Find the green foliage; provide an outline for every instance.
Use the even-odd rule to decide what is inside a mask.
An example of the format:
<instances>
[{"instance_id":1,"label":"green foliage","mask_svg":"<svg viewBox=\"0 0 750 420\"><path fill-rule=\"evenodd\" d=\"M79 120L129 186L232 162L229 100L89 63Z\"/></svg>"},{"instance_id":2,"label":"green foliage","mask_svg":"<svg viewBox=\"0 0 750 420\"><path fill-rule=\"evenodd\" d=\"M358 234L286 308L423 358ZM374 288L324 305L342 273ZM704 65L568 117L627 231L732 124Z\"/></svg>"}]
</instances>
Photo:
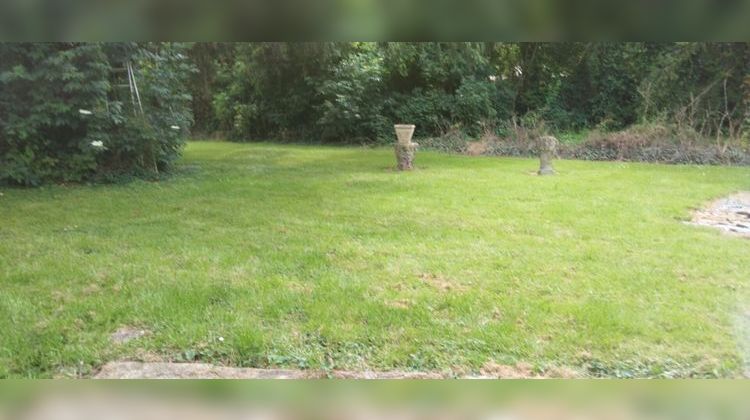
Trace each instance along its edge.
<instances>
[{"instance_id":1,"label":"green foliage","mask_svg":"<svg viewBox=\"0 0 750 420\"><path fill-rule=\"evenodd\" d=\"M386 84L389 90L406 93L416 88L421 88L427 90L441 90L447 93L454 93L465 78L476 76L487 76L489 69L487 59L483 51L483 45L479 43L385 43L380 45L384 58L387 73Z\"/></svg>"},{"instance_id":2,"label":"green foliage","mask_svg":"<svg viewBox=\"0 0 750 420\"><path fill-rule=\"evenodd\" d=\"M345 52L350 48L348 44L324 43L261 43L261 44L239 44L235 52L236 60L231 71L231 81L225 91L217 96L215 105L223 126L229 128L232 139L243 139L272 137L279 139L318 139L322 129L316 125L320 118L320 105L324 102L320 87L323 82L331 79Z\"/></svg>"},{"instance_id":3,"label":"green foliage","mask_svg":"<svg viewBox=\"0 0 750 420\"><path fill-rule=\"evenodd\" d=\"M484 45L477 43L389 43L381 45L385 59L387 100L387 118L395 123L411 123L416 125L418 136L433 136L442 134L457 123L470 134L478 134L482 124L495 118L498 113L495 109L503 82L491 83L488 78L493 70L484 52Z\"/></svg>"},{"instance_id":4,"label":"green foliage","mask_svg":"<svg viewBox=\"0 0 750 420\"><path fill-rule=\"evenodd\" d=\"M608 129L618 129L638 121L641 99L637 88L653 64L654 57L664 46L639 43L574 43L570 44L522 44L519 57L513 59L519 63L520 73L515 75L518 86L517 112L520 116L528 112L539 112L553 126L559 130L579 130L585 128L600 127Z\"/></svg>"},{"instance_id":5,"label":"green foliage","mask_svg":"<svg viewBox=\"0 0 750 420\"><path fill-rule=\"evenodd\" d=\"M452 95L438 90L425 90L421 88L417 88L408 93L394 93L386 99L387 112L394 124L413 124L417 126L415 133L416 136L436 135L447 129L451 124Z\"/></svg>"},{"instance_id":6,"label":"green foliage","mask_svg":"<svg viewBox=\"0 0 750 420\"><path fill-rule=\"evenodd\" d=\"M665 54L659 56L648 77L641 85L643 113L644 118L666 117L684 126L688 126L707 136L723 135L733 137L742 137L743 121L750 109L750 103L742 97L746 92L744 84L750 72L750 43L678 43L670 47Z\"/></svg>"},{"instance_id":7,"label":"green foliage","mask_svg":"<svg viewBox=\"0 0 750 420\"><path fill-rule=\"evenodd\" d=\"M457 90L454 96L455 98L452 113L453 121L460 123L466 130L468 134L473 135L479 134L484 122L495 120L496 114L494 103L496 86L486 80L465 79Z\"/></svg>"},{"instance_id":8,"label":"green foliage","mask_svg":"<svg viewBox=\"0 0 750 420\"><path fill-rule=\"evenodd\" d=\"M105 100L109 85L106 76L109 69L105 54L99 45L62 44L0 44L0 182L35 185L52 178L67 181L76 181L81 179L85 173L96 167L97 150L86 141L87 123L84 116L78 113L78 109L91 109L91 104Z\"/></svg>"},{"instance_id":9,"label":"green foliage","mask_svg":"<svg viewBox=\"0 0 750 420\"><path fill-rule=\"evenodd\" d=\"M283 138L309 142L375 142L393 138L391 123L414 123L417 137L438 137L457 126L468 135L478 137L485 127L506 127L509 120L531 114L545 121L552 131L622 130L636 123L657 121L695 130L704 137L729 137L736 147L739 139L747 137L750 106L745 80L750 73L750 43L490 43L402 43L250 44L237 46L230 87L218 90L214 96L215 110L222 127L230 127L235 138Z\"/></svg>"},{"instance_id":10,"label":"green foliage","mask_svg":"<svg viewBox=\"0 0 750 420\"><path fill-rule=\"evenodd\" d=\"M150 175L167 169L178 155L191 121L190 100L184 89L185 76L191 67L186 61L180 46L171 44L95 44L58 43L54 44L0 44L0 177L0 182L35 186L45 182L74 182L93 179L113 179L117 177ZM128 79L116 77L118 67L123 67L128 60L133 63L144 112L143 117L136 115L128 89L117 85Z\"/></svg>"},{"instance_id":11,"label":"green foliage","mask_svg":"<svg viewBox=\"0 0 750 420\"><path fill-rule=\"evenodd\" d=\"M640 101L638 87L644 78L648 69L654 64L649 46L639 43L606 43L591 45L585 59L586 71L588 75L588 88L584 92L588 93L589 98L583 111L587 114L586 122L588 127L597 126L609 129L619 129L634 123L638 120Z\"/></svg>"},{"instance_id":12,"label":"green foliage","mask_svg":"<svg viewBox=\"0 0 750 420\"><path fill-rule=\"evenodd\" d=\"M316 111L320 116L316 124L321 131L322 141L365 142L389 136L391 127L383 115L383 96L382 81L384 73L383 59L373 44L357 44L355 50L335 66L332 79L322 81L318 88L318 93L322 99L322 103L316 106Z\"/></svg>"},{"instance_id":13,"label":"green foliage","mask_svg":"<svg viewBox=\"0 0 750 420\"><path fill-rule=\"evenodd\" d=\"M220 120L216 114L216 110L214 106L214 95L218 92L223 92L229 83L229 72L234 61L234 45L230 43L206 42L199 42L191 45L187 52L191 62L195 65L196 71L191 72L190 78L187 84L192 98L192 106L194 121L191 131L195 135L207 134L221 130Z\"/></svg>"},{"instance_id":14,"label":"green foliage","mask_svg":"<svg viewBox=\"0 0 750 420\"><path fill-rule=\"evenodd\" d=\"M475 43L329 43L321 44L264 43L238 45L235 52L237 58L231 71L232 79L227 88L217 93L214 98L215 112L223 127L229 128L234 139L264 138L289 139L301 141L349 143L375 142L393 138L392 124L400 121L418 125L418 135L437 135L453 124L461 124L469 133L477 133L481 122L495 119L498 115L509 116L508 88L502 81L490 82L488 76L492 70L484 53L484 45Z\"/></svg>"},{"instance_id":15,"label":"green foliage","mask_svg":"<svg viewBox=\"0 0 750 420\"><path fill-rule=\"evenodd\" d=\"M540 120L552 134L593 130L605 133L626 130L635 124L652 123L675 127L681 133L697 132L702 148L716 147L720 155L746 149L750 137L750 43L337 43L195 43L188 46L180 44L3 44L0 50L0 181L32 185L50 181L77 181L125 176L150 176L167 169L176 157L189 126L199 135L223 132L234 140L268 139L316 143L382 143L394 140L393 123L415 123L415 138L440 138L454 130L462 131L460 137L480 137L490 133L508 138L516 121ZM133 61L146 113L143 121L137 121L128 89L118 88L113 72L125 60ZM522 140L512 139L509 151L523 154ZM80 115L78 109L93 110L93 115ZM102 142L105 148L92 147L92 142ZM191 122L190 106L196 121Z\"/></svg>"}]
</instances>

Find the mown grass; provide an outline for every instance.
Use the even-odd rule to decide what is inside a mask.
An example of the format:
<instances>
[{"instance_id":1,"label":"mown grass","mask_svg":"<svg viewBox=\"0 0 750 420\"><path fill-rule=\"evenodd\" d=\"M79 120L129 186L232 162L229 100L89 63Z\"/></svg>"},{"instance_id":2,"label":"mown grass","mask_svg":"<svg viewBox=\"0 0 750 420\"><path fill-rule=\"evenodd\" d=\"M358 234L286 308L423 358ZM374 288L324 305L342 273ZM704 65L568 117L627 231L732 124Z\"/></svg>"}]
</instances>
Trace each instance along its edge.
<instances>
[{"instance_id":1,"label":"mown grass","mask_svg":"<svg viewBox=\"0 0 750 420\"><path fill-rule=\"evenodd\" d=\"M86 376L109 360L204 360L238 366L277 366L322 369L410 369L460 373L477 372L489 361L503 364L528 363L541 373L563 366L593 376L736 376L742 372L743 359L736 319L746 308L750 278L750 241L681 223L693 208L713 198L750 187L750 169L738 168L567 161L555 162L560 174L548 178L532 175L538 162L527 159L465 157L419 152L416 171L394 173L392 150L194 142L188 145L176 176L163 182L100 186L66 186L0 190L0 377ZM124 326L146 329L151 334L120 346L111 344L109 334Z\"/></svg>"}]
</instances>

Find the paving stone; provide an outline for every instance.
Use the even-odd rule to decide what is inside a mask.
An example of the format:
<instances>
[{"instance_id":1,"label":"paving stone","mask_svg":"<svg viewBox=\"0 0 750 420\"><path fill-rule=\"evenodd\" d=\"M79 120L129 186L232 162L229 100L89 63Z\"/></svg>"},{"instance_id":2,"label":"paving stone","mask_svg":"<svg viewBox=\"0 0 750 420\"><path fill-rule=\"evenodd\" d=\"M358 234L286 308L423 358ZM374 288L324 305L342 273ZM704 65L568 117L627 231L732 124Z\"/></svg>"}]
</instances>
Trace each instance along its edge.
<instances>
[{"instance_id":1,"label":"paving stone","mask_svg":"<svg viewBox=\"0 0 750 420\"><path fill-rule=\"evenodd\" d=\"M750 238L750 192L741 192L736 194L713 201L706 208L700 209L695 211L692 219L689 223L702 226L710 226L721 230L727 233Z\"/></svg>"}]
</instances>

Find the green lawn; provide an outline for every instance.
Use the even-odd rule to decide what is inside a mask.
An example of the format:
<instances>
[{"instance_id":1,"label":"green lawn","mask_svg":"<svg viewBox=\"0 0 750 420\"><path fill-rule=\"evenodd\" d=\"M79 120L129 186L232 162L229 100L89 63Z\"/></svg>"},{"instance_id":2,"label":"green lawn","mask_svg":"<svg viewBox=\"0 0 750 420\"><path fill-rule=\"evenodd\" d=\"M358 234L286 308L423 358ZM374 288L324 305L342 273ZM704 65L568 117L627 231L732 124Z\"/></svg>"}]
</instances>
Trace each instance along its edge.
<instances>
[{"instance_id":1,"label":"green lawn","mask_svg":"<svg viewBox=\"0 0 750 420\"><path fill-rule=\"evenodd\" d=\"M237 366L275 366L326 369L418 370L461 373L478 372L486 362L531 364L538 373L566 367L593 376L736 376L742 373L748 326L739 321L750 308L750 241L681 223L703 201L750 187L750 168L557 161L558 176L532 176L539 163L531 159L462 157L420 151L415 172L395 173L392 149L369 149L195 142L188 145L176 175L164 182L101 186L58 186L35 189L2 188L0 201L0 377L88 375L108 360L201 360ZM110 343L110 334L122 326L142 328L151 334L118 347Z\"/></svg>"}]
</instances>

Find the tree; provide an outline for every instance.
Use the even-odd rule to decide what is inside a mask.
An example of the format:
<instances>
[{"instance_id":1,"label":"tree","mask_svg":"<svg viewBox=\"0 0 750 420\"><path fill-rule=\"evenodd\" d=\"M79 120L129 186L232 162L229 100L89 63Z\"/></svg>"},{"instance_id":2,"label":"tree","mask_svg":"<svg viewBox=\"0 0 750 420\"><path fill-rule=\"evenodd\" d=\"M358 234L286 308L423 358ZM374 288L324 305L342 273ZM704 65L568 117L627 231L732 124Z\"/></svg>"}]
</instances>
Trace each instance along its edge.
<instances>
[{"instance_id":1,"label":"tree","mask_svg":"<svg viewBox=\"0 0 750 420\"><path fill-rule=\"evenodd\" d=\"M192 72L188 85L192 99L192 106L194 121L192 128L193 134L208 134L220 130L220 122L216 114L213 103L215 94L225 89L229 82L229 73L234 62L235 45L230 43L208 42L197 42L192 44L188 50L190 61L196 66L196 71Z\"/></svg>"},{"instance_id":2,"label":"tree","mask_svg":"<svg viewBox=\"0 0 750 420\"><path fill-rule=\"evenodd\" d=\"M308 140L319 138L320 130L315 123L321 118L316 109L323 99L318 88L323 81L331 79L335 68L350 48L349 44L337 43L262 43L258 44L241 44L236 51L236 61L232 70L232 80L226 90L215 97L216 112L226 128L230 128L232 137L236 139L265 138Z\"/></svg>"}]
</instances>

